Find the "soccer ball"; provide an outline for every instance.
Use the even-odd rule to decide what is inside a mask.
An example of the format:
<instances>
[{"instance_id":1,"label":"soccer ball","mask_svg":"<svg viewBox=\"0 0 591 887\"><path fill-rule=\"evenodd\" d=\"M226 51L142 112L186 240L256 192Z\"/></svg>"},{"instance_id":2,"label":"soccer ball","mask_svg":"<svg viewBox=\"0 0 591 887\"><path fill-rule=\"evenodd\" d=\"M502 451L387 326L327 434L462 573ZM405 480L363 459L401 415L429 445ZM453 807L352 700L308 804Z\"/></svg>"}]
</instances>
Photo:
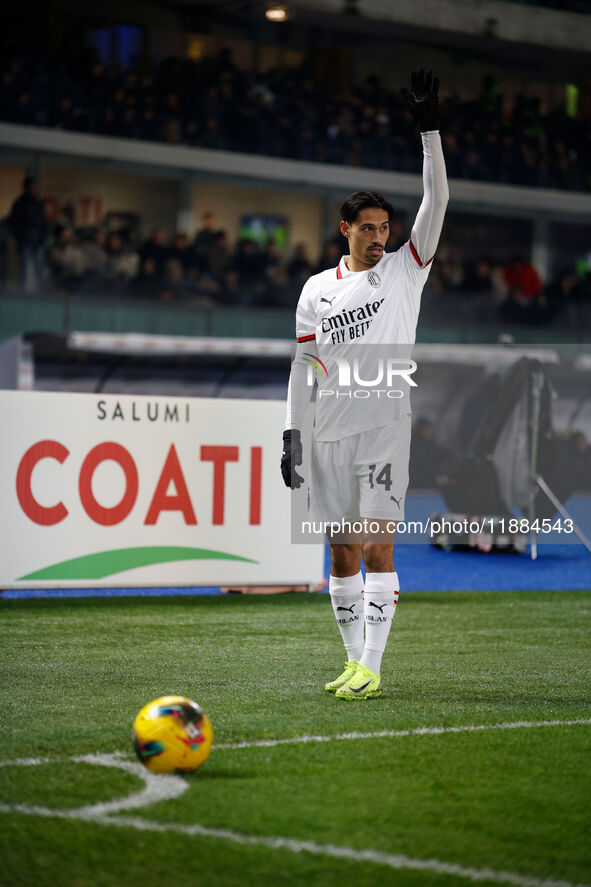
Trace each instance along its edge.
<instances>
[{"instance_id":1,"label":"soccer ball","mask_svg":"<svg viewBox=\"0 0 591 887\"><path fill-rule=\"evenodd\" d=\"M153 700L141 709L134 721L132 739L133 747L141 763L152 773L165 773L173 771L191 772L201 766L209 755L213 739L213 728L207 715L198 704L183 696L165 696Z\"/></svg>"}]
</instances>

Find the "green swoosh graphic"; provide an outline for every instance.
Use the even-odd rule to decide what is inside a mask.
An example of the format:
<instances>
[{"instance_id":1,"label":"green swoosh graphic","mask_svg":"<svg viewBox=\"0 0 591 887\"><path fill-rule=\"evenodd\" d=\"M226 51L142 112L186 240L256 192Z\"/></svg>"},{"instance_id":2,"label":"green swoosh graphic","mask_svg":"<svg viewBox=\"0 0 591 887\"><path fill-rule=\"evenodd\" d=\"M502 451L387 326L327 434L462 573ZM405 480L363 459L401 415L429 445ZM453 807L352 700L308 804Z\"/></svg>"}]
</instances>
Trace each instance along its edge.
<instances>
[{"instance_id":1,"label":"green swoosh graphic","mask_svg":"<svg viewBox=\"0 0 591 887\"><path fill-rule=\"evenodd\" d=\"M145 566L182 560L225 560L258 563L258 561L229 553L207 549L171 546L148 546L104 551L60 562L23 576L18 580L51 579L78 580L101 579L120 572Z\"/></svg>"}]
</instances>

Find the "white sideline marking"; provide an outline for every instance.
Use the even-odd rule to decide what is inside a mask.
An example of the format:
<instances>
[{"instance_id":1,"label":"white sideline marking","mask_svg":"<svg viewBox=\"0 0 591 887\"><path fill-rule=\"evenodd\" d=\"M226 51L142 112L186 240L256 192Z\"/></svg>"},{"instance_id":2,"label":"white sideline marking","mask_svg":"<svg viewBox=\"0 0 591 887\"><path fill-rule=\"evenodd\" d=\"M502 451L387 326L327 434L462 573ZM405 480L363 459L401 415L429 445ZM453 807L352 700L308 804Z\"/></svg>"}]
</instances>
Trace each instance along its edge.
<instances>
[{"instance_id":1,"label":"white sideline marking","mask_svg":"<svg viewBox=\"0 0 591 887\"><path fill-rule=\"evenodd\" d=\"M212 751L223 750L245 749L259 747L270 747L288 744L300 744L362 739L385 738L396 738L414 735L440 735L450 733L475 732L489 730L524 729L543 727L591 725L591 718L578 718L580 719L536 721L522 721L491 724L423 727L398 730L388 730L369 732L352 732L333 735L308 735L276 739L247 741L238 743L214 744ZM13 766L35 766L54 762L65 758L31 758L0 761L0 767ZM131 753L116 751L105 758L122 760L131 756ZM98 757L92 755L69 759L83 761L88 757ZM147 772L140 766L142 776Z\"/></svg>"},{"instance_id":2,"label":"white sideline marking","mask_svg":"<svg viewBox=\"0 0 591 887\"><path fill-rule=\"evenodd\" d=\"M495 730L580 725L586 725L591 724L591 718L580 719L536 721L520 721L494 724L426 727L397 730L388 730L369 732L354 732L338 734L330 736L314 735L307 735L289 738L251 741L226 744L216 744L213 749L222 750L244 749L259 747L270 747L288 744L320 743L325 742L348 740L382 738L386 737L395 738L415 735L419 736Z\"/></svg>"},{"instance_id":3,"label":"white sideline marking","mask_svg":"<svg viewBox=\"0 0 591 887\"><path fill-rule=\"evenodd\" d=\"M475 881L485 880L522 887L589 887L589 885L577 884L563 880L545 879L519 875L511 872L472 868L434 859L418 859L402 855L384 853L376 850L366 850L329 844L325 845L310 841L301 841L278 836L254 836L228 830L208 828L197 824L192 825L164 824L131 817L119 817L115 819L106 819L110 824L158 832L172 832L189 835L216 838L250 846L260 846L270 849L287 850L297 854L303 851L315 855L374 863L396 869L405 869L434 872L462 877Z\"/></svg>"},{"instance_id":4,"label":"white sideline marking","mask_svg":"<svg viewBox=\"0 0 591 887\"><path fill-rule=\"evenodd\" d=\"M502 870L480 869L434 859L418 859L405 856L330 844L324 845L309 841L300 841L279 836L255 836L223 829L208 828L197 824L185 825L170 823L162 823L131 817L116 817L82 812L83 808L70 811L20 805L0 805L0 812L19 812L48 817L79 819L99 824L162 833L172 832L179 834L225 840L242 845L263 847L272 850L285 850L297 854L305 852L315 855L361 862L367 862L395 869L425 871L465 878L474 882L485 881L511 885L515 887L590 887L584 884L574 884L568 881L526 876Z\"/></svg>"},{"instance_id":5,"label":"white sideline marking","mask_svg":"<svg viewBox=\"0 0 591 887\"><path fill-rule=\"evenodd\" d=\"M62 818L77 818L98 821L103 818L107 820L108 814L135 809L178 797L188 789L188 783L179 776L172 774L155 775L149 772L141 763L122 760L118 755L96 753L65 759L75 762L120 769L138 776L144 783L144 789L119 799L68 809L58 809L22 804L0 804L0 812L14 812ZM2 762L2 766L35 766L51 762L46 758L30 758ZM52 761L65 760L62 758Z\"/></svg>"},{"instance_id":6,"label":"white sideline marking","mask_svg":"<svg viewBox=\"0 0 591 887\"><path fill-rule=\"evenodd\" d=\"M178 775L172 774L165 774L157 775L150 772L139 762L126 761L112 755L104 754L90 754L70 759L76 762L80 762L102 766L118 768L137 776L145 783L144 789L137 793L118 799L77 808L76 813L79 818L88 818L101 817L117 812L135 809L178 797L188 789L188 783Z\"/></svg>"},{"instance_id":7,"label":"white sideline marking","mask_svg":"<svg viewBox=\"0 0 591 887\"><path fill-rule=\"evenodd\" d=\"M248 846L258 846L273 850L284 850L295 853L307 852L314 855L372 863L394 869L425 871L464 878L475 882L486 881L518 887L591 887L562 880L529 876L501 870L475 868L435 859L420 859L368 849L360 849L330 844L325 845L278 836L255 836L229 830L209 828L198 824L183 825L172 823L161 823L139 818L111 815L117 812L141 807L180 796L189 786L179 775L153 775L139 763L122 760L121 753L108 754L95 754L73 757L68 760L122 769L140 777L146 785L142 791L121 799L70 809L58 809L20 804L0 804L0 812L89 821L95 824L163 833L167 832L225 840ZM350 733L331 736L308 736L274 740L264 740L215 746L219 749L234 749L289 744L386 737L403 737L413 735L432 735L489 730L563 726L591 724L591 718L582 719L542 721L525 721L486 725L473 725L442 727L426 727L395 731L390 730L367 733ZM52 762L47 758L25 758L0 762L0 766L34 766Z\"/></svg>"},{"instance_id":8,"label":"white sideline marking","mask_svg":"<svg viewBox=\"0 0 591 887\"><path fill-rule=\"evenodd\" d=\"M13 766L37 766L53 762L58 759L42 758L36 758L23 758L5 761L0 761L0 767Z\"/></svg>"}]
</instances>

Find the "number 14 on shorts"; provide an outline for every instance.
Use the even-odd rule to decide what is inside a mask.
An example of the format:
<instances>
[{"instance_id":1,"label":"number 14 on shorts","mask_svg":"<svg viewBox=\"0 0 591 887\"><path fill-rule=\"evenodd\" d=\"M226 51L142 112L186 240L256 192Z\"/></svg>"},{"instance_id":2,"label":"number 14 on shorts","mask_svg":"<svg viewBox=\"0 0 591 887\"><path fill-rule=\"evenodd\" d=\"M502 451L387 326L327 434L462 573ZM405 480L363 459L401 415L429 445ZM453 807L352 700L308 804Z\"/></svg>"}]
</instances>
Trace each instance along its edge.
<instances>
[{"instance_id":1,"label":"number 14 on shorts","mask_svg":"<svg viewBox=\"0 0 591 887\"><path fill-rule=\"evenodd\" d=\"M385 492L389 493L392 487L392 463L386 463L381 465L371 464L368 466L369 472L369 483L370 489L377 489L378 486L383 486ZM396 503L396 505L400 510L400 503L403 495L397 497L391 494L389 499Z\"/></svg>"},{"instance_id":2,"label":"number 14 on shorts","mask_svg":"<svg viewBox=\"0 0 591 887\"><path fill-rule=\"evenodd\" d=\"M369 484L371 489L374 489L376 485L383 485L386 492L390 491L392 485L391 474L392 467L391 463L387 463L382 466L378 466L374 464L369 465ZM379 471L375 477L375 482L374 479L374 475L377 467Z\"/></svg>"}]
</instances>

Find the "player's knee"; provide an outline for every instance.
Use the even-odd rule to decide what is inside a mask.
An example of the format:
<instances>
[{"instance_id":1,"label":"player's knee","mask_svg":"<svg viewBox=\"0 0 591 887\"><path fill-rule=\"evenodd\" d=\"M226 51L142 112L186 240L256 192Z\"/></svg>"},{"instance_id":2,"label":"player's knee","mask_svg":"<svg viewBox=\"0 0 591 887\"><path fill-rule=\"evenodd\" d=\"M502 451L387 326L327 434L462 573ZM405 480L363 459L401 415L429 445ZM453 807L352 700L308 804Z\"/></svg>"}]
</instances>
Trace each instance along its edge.
<instances>
[{"instance_id":1,"label":"player's knee","mask_svg":"<svg viewBox=\"0 0 591 887\"><path fill-rule=\"evenodd\" d=\"M339 576L351 575L359 570L361 558L361 546L352 544L337 544L335 543L330 545L331 559L331 569L332 575Z\"/></svg>"},{"instance_id":2,"label":"player's knee","mask_svg":"<svg viewBox=\"0 0 591 887\"><path fill-rule=\"evenodd\" d=\"M363 547L363 556L366 569L367 572L388 572L393 570L393 546L376 543L366 543Z\"/></svg>"}]
</instances>

